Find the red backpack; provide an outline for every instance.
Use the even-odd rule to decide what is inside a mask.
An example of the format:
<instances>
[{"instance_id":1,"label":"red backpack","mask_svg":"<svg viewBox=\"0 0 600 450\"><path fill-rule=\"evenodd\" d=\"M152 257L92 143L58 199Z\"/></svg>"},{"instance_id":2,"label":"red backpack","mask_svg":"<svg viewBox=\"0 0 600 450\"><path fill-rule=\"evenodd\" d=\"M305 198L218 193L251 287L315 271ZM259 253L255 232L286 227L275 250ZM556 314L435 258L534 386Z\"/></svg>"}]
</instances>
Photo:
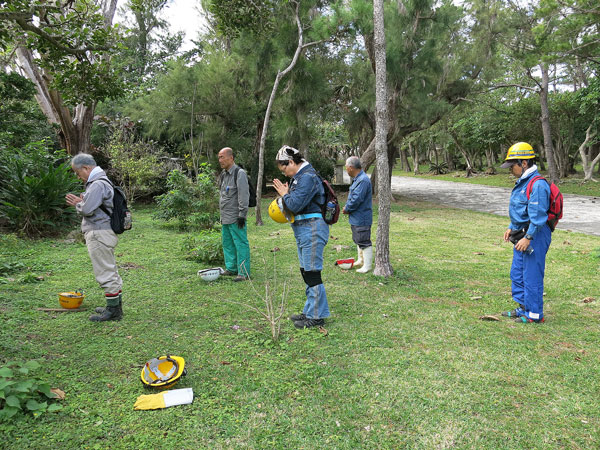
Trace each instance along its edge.
<instances>
[{"instance_id":1,"label":"red backpack","mask_svg":"<svg viewBox=\"0 0 600 450\"><path fill-rule=\"evenodd\" d=\"M553 232L558 222L563 216L563 196L558 187L553 183L549 183L543 176L535 176L528 183L526 191L527 199L529 200L533 185L537 180L541 179L547 182L550 188L550 202L548 213L548 218L547 222Z\"/></svg>"}]
</instances>

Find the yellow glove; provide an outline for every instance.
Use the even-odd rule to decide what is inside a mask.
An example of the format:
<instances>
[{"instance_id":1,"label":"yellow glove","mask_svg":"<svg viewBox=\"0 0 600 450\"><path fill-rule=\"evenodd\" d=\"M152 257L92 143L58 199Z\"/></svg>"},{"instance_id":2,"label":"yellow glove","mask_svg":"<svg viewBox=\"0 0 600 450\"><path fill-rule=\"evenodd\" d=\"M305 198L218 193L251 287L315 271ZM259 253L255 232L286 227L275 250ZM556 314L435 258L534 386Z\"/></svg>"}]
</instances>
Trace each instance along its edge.
<instances>
[{"instance_id":1,"label":"yellow glove","mask_svg":"<svg viewBox=\"0 0 600 450\"><path fill-rule=\"evenodd\" d=\"M142 395L138 397L134 405L134 410L147 410L160 409L178 405L191 404L193 401L193 392L192 388L182 388L184 389L168 390L157 394L147 395Z\"/></svg>"},{"instance_id":2,"label":"yellow glove","mask_svg":"<svg viewBox=\"0 0 600 450\"><path fill-rule=\"evenodd\" d=\"M146 395L142 395L138 397L134 405L134 410L149 410L165 408L165 403L163 393L157 393L159 394Z\"/></svg>"}]
</instances>

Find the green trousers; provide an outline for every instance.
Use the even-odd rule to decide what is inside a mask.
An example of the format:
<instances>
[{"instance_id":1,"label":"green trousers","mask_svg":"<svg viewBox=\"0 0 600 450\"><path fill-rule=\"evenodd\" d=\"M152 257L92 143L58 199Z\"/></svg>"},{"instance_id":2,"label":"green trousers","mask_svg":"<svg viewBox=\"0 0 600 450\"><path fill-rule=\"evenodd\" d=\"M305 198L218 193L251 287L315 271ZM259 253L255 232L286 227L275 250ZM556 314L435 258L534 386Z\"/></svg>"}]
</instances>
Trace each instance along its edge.
<instances>
[{"instance_id":1,"label":"green trousers","mask_svg":"<svg viewBox=\"0 0 600 450\"><path fill-rule=\"evenodd\" d=\"M222 241L226 270L245 276L250 276L250 252L249 243L247 237L247 224L241 230L236 223L232 224L222 224Z\"/></svg>"}]
</instances>

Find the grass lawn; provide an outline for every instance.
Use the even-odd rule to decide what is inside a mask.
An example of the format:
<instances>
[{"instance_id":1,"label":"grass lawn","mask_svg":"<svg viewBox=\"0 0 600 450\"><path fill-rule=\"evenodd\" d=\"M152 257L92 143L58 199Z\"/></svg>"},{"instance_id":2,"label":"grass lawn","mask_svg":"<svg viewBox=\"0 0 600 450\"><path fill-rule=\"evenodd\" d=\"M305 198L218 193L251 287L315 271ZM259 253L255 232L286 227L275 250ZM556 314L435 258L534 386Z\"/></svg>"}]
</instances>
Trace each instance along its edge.
<instances>
[{"instance_id":1,"label":"grass lawn","mask_svg":"<svg viewBox=\"0 0 600 450\"><path fill-rule=\"evenodd\" d=\"M512 308L508 275L513 247L501 242L506 218L420 203L407 202L394 204L391 221L391 260L396 273L388 279L342 271L332 264L338 258L356 256L346 216L331 228L333 236L325 250L326 265L323 274L333 317L326 322L327 337L316 330L297 330L286 320L279 343L270 342L268 326L247 309L226 300L262 305L249 283L233 283L229 277L205 284L196 274L199 264L185 260L182 245L189 234L172 231L151 220L151 208L134 210L134 228L122 235L116 254L124 284L124 318L121 322L89 323L87 313L44 313L36 307L59 307L56 293L81 287L87 294L84 306L102 305L102 294L94 280L86 246L57 240L21 241L10 235L0 235L1 261L23 262L28 268L4 278L0 287L0 361L37 359L42 365L42 378L65 392L64 409L35 418L21 415L0 425L3 449L426 449L443 448L500 449L597 448L600 437L600 346L600 238L557 230L546 261L546 324L517 324L507 319L496 322L478 320L480 316ZM289 280L288 314L302 310L305 289L298 268L295 244L290 226L273 223L267 216L265 227L249 226L254 284L258 290L272 277ZM189 374L176 386L194 388L194 404L155 411L133 411L137 396L148 393L138 379L144 361L166 353L184 356ZM33 283L30 274L44 277L44 281ZM273 262L273 247L280 248Z\"/></svg>"},{"instance_id":2,"label":"grass lawn","mask_svg":"<svg viewBox=\"0 0 600 450\"><path fill-rule=\"evenodd\" d=\"M425 172L429 166L422 166L420 174L415 176L412 172L405 172L397 168L392 171L393 175L398 176L414 177L437 180L441 180L510 188L513 189L515 182L515 178L508 173L508 169L498 169L498 173L494 175L487 175L484 173L479 173L467 178L464 171L457 171L442 175L436 175ZM600 182L583 182L583 175L580 167L580 172L572 177L560 180L559 187L563 194L573 194L600 197ZM547 177L547 172L542 171L541 174ZM600 177L595 174L595 179L600 179Z\"/></svg>"}]
</instances>

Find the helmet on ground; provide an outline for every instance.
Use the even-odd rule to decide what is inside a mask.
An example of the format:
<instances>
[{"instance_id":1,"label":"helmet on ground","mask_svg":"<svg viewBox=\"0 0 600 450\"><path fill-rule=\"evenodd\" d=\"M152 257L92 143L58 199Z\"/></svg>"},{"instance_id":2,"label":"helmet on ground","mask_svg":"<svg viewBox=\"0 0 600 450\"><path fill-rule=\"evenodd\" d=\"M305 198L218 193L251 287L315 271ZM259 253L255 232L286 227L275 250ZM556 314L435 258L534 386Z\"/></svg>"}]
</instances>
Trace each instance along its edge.
<instances>
[{"instance_id":1,"label":"helmet on ground","mask_svg":"<svg viewBox=\"0 0 600 450\"><path fill-rule=\"evenodd\" d=\"M268 213L271 218L275 221L279 223L293 223L295 219L294 220L294 215L285 210L282 199L283 198L279 197L272 201L268 209Z\"/></svg>"},{"instance_id":2,"label":"helmet on ground","mask_svg":"<svg viewBox=\"0 0 600 450\"><path fill-rule=\"evenodd\" d=\"M141 380L144 385L148 387L153 387L161 389L168 388L174 385L182 376L186 375L185 362L184 358L178 356L166 355L147 361L141 371Z\"/></svg>"},{"instance_id":3,"label":"helmet on ground","mask_svg":"<svg viewBox=\"0 0 600 450\"><path fill-rule=\"evenodd\" d=\"M531 159L535 157L535 154L532 146L525 142L519 142L509 147L505 161L501 166L503 168L507 168L511 166L518 160L527 159Z\"/></svg>"}]
</instances>

